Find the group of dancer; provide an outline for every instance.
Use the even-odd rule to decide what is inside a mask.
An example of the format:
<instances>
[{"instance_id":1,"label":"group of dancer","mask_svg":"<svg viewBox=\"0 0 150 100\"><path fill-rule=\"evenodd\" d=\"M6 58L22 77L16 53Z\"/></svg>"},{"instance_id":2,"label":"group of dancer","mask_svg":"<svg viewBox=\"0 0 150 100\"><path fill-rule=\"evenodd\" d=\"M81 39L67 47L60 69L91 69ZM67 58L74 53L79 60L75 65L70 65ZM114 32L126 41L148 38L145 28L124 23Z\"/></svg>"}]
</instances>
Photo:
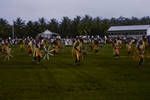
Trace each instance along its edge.
<instances>
[{"instance_id":1,"label":"group of dancer","mask_svg":"<svg viewBox=\"0 0 150 100\"><path fill-rule=\"evenodd\" d=\"M121 42L124 42L119 39L119 38L114 40L112 43L113 50L114 52L114 56L115 58L119 58L120 56L120 51L123 46L123 44L126 44L127 52L128 56L132 56L134 60L138 61L138 64L141 65L142 65L144 61L145 55L148 55L150 51L149 50L149 46L150 46L146 37L143 36L143 38L138 40L130 39L124 43Z\"/></svg>"},{"instance_id":2,"label":"group of dancer","mask_svg":"<svg viewBox=\"0 0 150 100\"><path fill-rule=\"evenodd\" d=\"M1 42L0 49L0 54L2 59L4 57L5 62L6 60L10 60L13 56L12 55L12 46L16 47L20 47L18 48L22 51L24 50L26 51L28 55L33 57L32 61L37 62L35 63L40 63L42 59L49 60L49 56L53 56L59 53L59 51L62 45L61 44L61 40L57 38L53 41L49 41L45 39L38 39L28 38L24 38L26 39L17 40L17 41L16 45L11 43L13 41L9 40L4 40Z\"/></svg>"},{"instance_id":3,"label":"group of dancer","mask_svg":"<svg viewBox=\"0 0 150 100\"><path fill-rule=\"evenodd\" d=\"M24 38L26 39L22 39L17 42L17 46L19 45L20 50L24 50L29 54L27 55L32 56L33 59L32 60L33 62L40 63L42 59L47 60L49 60L50 56L54 56L60 53L61 48L62 50L63 44L60 38L57 38L52 41L51 41L47 39L42 39ZM142 65L144 61L144 56L149 49L148 49L149 47L147 39L144 36L142 39L138 40L130 39L126 41L123 41L119 38L112 39L109 43L113 44L112 45L113 50L113 54L115 58L119 58L120 56L120 50L124 47L122 46L126 45L127 51L128 56L132 56L134 58L132 59L137 59L139 65ZM75 64L80 64L82 60L84 60L85 55L87 55L87 45L89 46L90 50L96 53L98 52L101 46L98 40L99 39L93 39L90 44L86 44L86 47L84 41L81 37L79 37L73 40L72 50L72 54L73 58ZM11 40L3 40L0 45L0 54L2 58L3 56L5 61L8 60L13 57L12 54L12 45L10 41Z\"/></svg>"},{"instance_id":4,"label":"group of dancer","mask_svg":"<svg viewBox=\"0 0 150 100\"><path fill-rule=\"evenodd\" d=\"M53 41L52 42L45 39L35 39L37 40L32 39L28 41L26 45L25 44L25 42L24 42L20 44L25 46L27 51L29 56L33 56L33 61L39 63L40 63L40 62L42 59L47 60L49 60L49 56L54 56L59 53L59 52L62 47L61 48L62 44L61 46L61 40L57 38L58 39L56 39Z\"/></svg>"}]
</instances>

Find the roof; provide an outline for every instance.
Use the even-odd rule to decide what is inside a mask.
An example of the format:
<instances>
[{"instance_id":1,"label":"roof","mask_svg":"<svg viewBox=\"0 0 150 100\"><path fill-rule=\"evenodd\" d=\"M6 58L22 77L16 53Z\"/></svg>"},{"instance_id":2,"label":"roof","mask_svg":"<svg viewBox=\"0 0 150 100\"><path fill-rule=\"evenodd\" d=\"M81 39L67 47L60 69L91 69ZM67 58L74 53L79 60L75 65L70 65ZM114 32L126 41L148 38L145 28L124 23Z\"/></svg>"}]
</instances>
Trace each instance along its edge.
<instances>
[{"instance_id":1,"label":"roof","mask_svg":"<svg viewBox=\"0 0 150 100\"><path fill-rule=\"evenodd\" d=\"M150 28L150 25L129 25L127 26L112 26L107 30L110 31L126 31L139 30L146 30Z\"/></svg>"},{"instance_id":2,"label":"roof","mask_svg":"<svg viewBox=\"0 0 150 100\"><path fill-rule=\"evenodd\" d=\"M41 34L50 34L51 35L55 33L50 32L52 31L46 30Z\"/></svg>"},{"instance_id":3,"label":"roof","mask_svg":"<svg viewBox=\"0 0 150 100\"><path fill-rule=\"evenodd\" d=\"M150 36L150 27L147 31L147 36Z\"/></svg>"}]
</instances>

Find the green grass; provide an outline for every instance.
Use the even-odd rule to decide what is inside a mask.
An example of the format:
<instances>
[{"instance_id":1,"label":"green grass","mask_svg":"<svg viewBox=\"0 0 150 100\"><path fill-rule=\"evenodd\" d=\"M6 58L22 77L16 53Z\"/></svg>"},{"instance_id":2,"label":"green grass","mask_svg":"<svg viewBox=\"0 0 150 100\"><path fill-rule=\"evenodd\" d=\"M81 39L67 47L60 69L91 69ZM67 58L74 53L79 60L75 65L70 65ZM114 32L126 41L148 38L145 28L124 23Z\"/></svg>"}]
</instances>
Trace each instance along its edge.
<instances>
[{"instance_id":1,"label":"green grass","mask_svg":"<svg viewBox=\"0 0 150 100\"><path fill-rule=\"evenodd\" d=\"M112 56L112 50L110 46L106 46L102 48L98 54L96 54L89 52L84 61L78 66L73 65L73 61L71 55L71 49L69 48L63 49L61 54L50 58L50 61L43 61L39 64L32 63L32 57L27 56L26 52L22 52L17 48L14 49L14 58L6 62L0 59L0 100L150 100L150 59L145 59L144 65L139 70L137 62L133 61L132 58L126 56L125 50L121 50L121 57L118 59L114 59Z\"/></svg>"}]
</instances>

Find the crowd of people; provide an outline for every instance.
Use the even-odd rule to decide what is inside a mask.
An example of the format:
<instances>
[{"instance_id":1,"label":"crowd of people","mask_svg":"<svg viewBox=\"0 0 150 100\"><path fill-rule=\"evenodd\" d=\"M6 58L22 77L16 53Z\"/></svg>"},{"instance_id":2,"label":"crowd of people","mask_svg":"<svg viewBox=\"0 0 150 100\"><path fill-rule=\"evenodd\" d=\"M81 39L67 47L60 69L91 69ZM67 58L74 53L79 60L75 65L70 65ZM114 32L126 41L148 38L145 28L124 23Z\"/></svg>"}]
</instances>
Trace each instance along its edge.
<instances>
[{"instance_id":1,"label":"crowd of people","mask_svg":"<svg viewBox=\"0 0 150 100\"><path fill-rule=\"evenodd\" d=\"M4 58L5 61L10 60L12 57L13 59L12 50L13 46L16 46L20 48L20 50L24 50L29 54L27 55L32 56L33 59L32 60L33 62L40 63L42 59L46 60L50 60L49 59L50 56L54 56L60 53L60 50L65 46L66 46L70 45L72 48L72 56L75 64L79 65L81 61L85 59L84 58L87 54L87 47L90 48L91 51L97 53L102 46L103 48L103 45L111 44L112 46L114 58L119 58L120 56L120 51L125 44L126 46L126 51L128 55L133 57L133 59L137 59L139 65L141 65L143 64L145 55L147 55L149 51L149 46L150 46L146 37L142 37L144 38L138 40L134 39L128 39L124 40L120 38L113 38L103 37L105 38L97 37L85 38L78 36L79 37L68 39L62 39L59 37L54 38L56 39L46 39L42 38L34 39L30 37L29 37L22 39L10 39L12 38L5 39L0 41L0 54L1 58L0 59Z\"/></svg>"}]
</instances>

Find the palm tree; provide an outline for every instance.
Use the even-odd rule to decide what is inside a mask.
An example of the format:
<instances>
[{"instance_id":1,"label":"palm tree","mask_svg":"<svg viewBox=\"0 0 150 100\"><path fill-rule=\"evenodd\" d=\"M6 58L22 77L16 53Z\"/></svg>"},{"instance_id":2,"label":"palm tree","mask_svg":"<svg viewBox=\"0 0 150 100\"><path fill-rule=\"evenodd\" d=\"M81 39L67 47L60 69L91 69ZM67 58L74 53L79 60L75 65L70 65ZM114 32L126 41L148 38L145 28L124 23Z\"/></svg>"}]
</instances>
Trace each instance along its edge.
<instances>
[{"instance_id":1,"label":"palm tree","mask_svg":"<svg viewBox=\"0 0 150 100\"><path fill-rule=\"evenodd\" d=\"M9 38L7 37L11 36L11 25L9 25L8 21L4 19L0 18L0 37L5 38Z\"/></svg>"},{"instance_id":2,"label":"palm tree","mask_svg":"<svg viewBox=\"0 0 150 100\"><path fill-rule=\"evenodd\" d=\"M57 20L56 19L52 19L48 22L48 26L47 24L49 30L56 33L59 33L59 24Z\"/></svg>"},{"instance_id":3,"label":"palm tree","mask_svg":"<svg viewBox=\"0 0 150 100\"><path fill-rule=\"evenodd\" d=\"M24 37L26 33L25 32L25 21L23 20L19 17L20 18L17 18L14 22L14 28L15 36L21 38L23 38Z\"/></svg>"}]
</instances>

